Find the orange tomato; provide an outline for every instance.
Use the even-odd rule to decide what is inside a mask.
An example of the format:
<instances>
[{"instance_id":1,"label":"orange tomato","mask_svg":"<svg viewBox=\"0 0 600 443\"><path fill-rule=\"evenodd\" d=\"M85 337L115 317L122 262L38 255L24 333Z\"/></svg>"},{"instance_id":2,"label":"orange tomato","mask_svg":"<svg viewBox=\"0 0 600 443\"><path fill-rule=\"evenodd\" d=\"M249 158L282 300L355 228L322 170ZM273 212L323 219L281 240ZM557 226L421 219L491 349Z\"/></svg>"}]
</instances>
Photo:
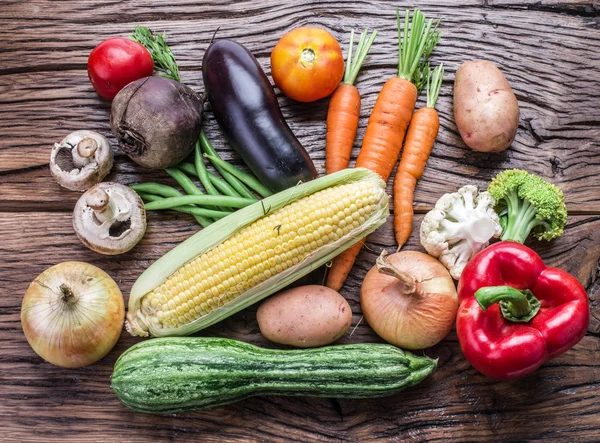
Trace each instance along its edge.
<instances>
[{"instance_id":1,"label":"orange tomato","mask_svg":"<svg viewBox=\"0 0 600 443\"><path fill-rule=\"evenodd\" d=\"M276 85L284 94L293 99L302 102L312 102L330 95L339 85L344 73L344 61L340 46L336 39L328 32L320 28L300 27L289 32L281 38L271 53L271 67L273 79Z\"/></svg>"}]
</instances>

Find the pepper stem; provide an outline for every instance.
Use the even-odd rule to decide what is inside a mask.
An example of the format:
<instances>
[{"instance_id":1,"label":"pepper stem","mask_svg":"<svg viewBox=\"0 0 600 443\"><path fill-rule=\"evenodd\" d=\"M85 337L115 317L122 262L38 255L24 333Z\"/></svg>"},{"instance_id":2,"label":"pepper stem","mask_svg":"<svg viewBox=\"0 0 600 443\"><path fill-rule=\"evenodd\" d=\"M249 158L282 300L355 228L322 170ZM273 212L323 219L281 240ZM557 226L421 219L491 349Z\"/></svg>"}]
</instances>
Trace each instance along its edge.
<instances>
[{"instance_id":1,"label":"pepper stem","mask_svg":"<svg viewBox=\"0 0 600 443\"><path fill-rule=\"evenodd\" d=\"M400 270L393 265L388 262L386 258L388 254L387 251L383 250L380 256L376 259L376 264L378 272L387 275L391 276L399 280L402 287L402 291L406 294L412 294L416 292L416 281L414 277L408 273Z\"/></svg>"},{"instance_id":2,"label":"pepper stem","mask_svg":"<svg viewBox=\"0 0 600 443\"><path fill-rule=\"evenodd\" d=\"M485 311L494 304L499 303L500 309L503 316L506 320L517 322L528 322L537 314L540 308L540 301L528 290L519 290L509 286L491 286L481 288L474 293L475 297L482 310Z\"/></svg>"}]
</instances>

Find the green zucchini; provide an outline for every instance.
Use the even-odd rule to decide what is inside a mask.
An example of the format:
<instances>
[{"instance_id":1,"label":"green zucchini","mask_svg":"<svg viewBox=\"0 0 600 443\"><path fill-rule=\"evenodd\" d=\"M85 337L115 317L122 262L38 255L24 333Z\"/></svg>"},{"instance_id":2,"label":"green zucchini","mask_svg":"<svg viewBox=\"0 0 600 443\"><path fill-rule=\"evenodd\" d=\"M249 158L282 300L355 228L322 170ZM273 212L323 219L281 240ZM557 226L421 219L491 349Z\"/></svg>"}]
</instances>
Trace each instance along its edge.
<instances>
[{"instance_id":1,"label":"green zucchini","mask_svg":"<svg viewBox=\"0 0 600 443\"><path fill-rule=\"evenodd\" d=\"M308 396L346 398L365 398L389 396L418 383L434 371L437 361L425 356L417 356L387 344L355 344L296 350L266 349L232 339L201 337L157 338L138 343L126 351L117 361L111 379L111 386L120 400L133 410L148 413L174 413L216 407L258 395Z\"/></svg>"}]
</instances>

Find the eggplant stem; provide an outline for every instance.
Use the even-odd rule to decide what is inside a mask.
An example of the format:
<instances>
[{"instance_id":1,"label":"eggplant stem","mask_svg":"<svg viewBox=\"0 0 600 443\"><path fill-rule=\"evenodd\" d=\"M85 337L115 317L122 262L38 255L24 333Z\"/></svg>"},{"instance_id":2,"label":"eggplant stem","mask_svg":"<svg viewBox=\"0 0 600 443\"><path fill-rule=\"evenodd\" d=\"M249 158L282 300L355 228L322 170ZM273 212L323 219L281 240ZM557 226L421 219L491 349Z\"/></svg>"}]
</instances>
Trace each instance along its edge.
<instances>
[{"instance_id":1,"label":"eggplant stem","mask_svg":"<svg viewBox=\"0 0 600 443\"><path fill-rule=\"evenodd\" d=\"M376 264L378 272L396 278L400 283L402 287L402 291L406 294L415 294L417 287L415 278L407 272L400 270L387 261L387 251L383 250L381 254L376 260Z\"/></svg>"}]
</instances>

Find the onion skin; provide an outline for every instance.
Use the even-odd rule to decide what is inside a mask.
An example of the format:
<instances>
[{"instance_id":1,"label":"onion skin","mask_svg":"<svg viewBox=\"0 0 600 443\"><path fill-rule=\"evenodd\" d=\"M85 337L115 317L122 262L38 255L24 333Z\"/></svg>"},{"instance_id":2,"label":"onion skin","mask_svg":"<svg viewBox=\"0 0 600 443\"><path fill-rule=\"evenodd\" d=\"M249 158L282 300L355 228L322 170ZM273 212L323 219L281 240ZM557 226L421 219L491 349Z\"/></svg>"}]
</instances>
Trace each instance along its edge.
<instances>
[{"instance_id":1,"label":"onion skin","mask_svg":"<svg viewBox=\"0 0 600 443\"><path fill-rule=\"evenodd\" d=\"M366 275L361 288L361 307L366 320L376 333L382 338L393 345L411 350L428 348L438 343L448 335L454 323L458 307L458 300L453 280L445 267L437 260L429 255L414 251L404 251L387 256L386 261L395 268L412 276L415 280L415 293L408 293L404 284L396 278L379 272L376 264Z\"/></svg>"},{"instance_id":2,"label":"onion skin","mask_svg":"<svg viewBox=\"0 0 600 443\"><path fill-rule=\"evenodd\" d=\"M38 276L30 285L24 297L21 312L21 322L27 340L35 352L46 361L61 367L74 368L85 366L95 362L103 357L113 348L120 336L124 320L124 303L122 294L115 282L107 273L92 265L80 262L63 262L48 269ZM64 301L61 285L71 288L74 295L73 301L70 305Z\"/></svg>"}]
</instances>

